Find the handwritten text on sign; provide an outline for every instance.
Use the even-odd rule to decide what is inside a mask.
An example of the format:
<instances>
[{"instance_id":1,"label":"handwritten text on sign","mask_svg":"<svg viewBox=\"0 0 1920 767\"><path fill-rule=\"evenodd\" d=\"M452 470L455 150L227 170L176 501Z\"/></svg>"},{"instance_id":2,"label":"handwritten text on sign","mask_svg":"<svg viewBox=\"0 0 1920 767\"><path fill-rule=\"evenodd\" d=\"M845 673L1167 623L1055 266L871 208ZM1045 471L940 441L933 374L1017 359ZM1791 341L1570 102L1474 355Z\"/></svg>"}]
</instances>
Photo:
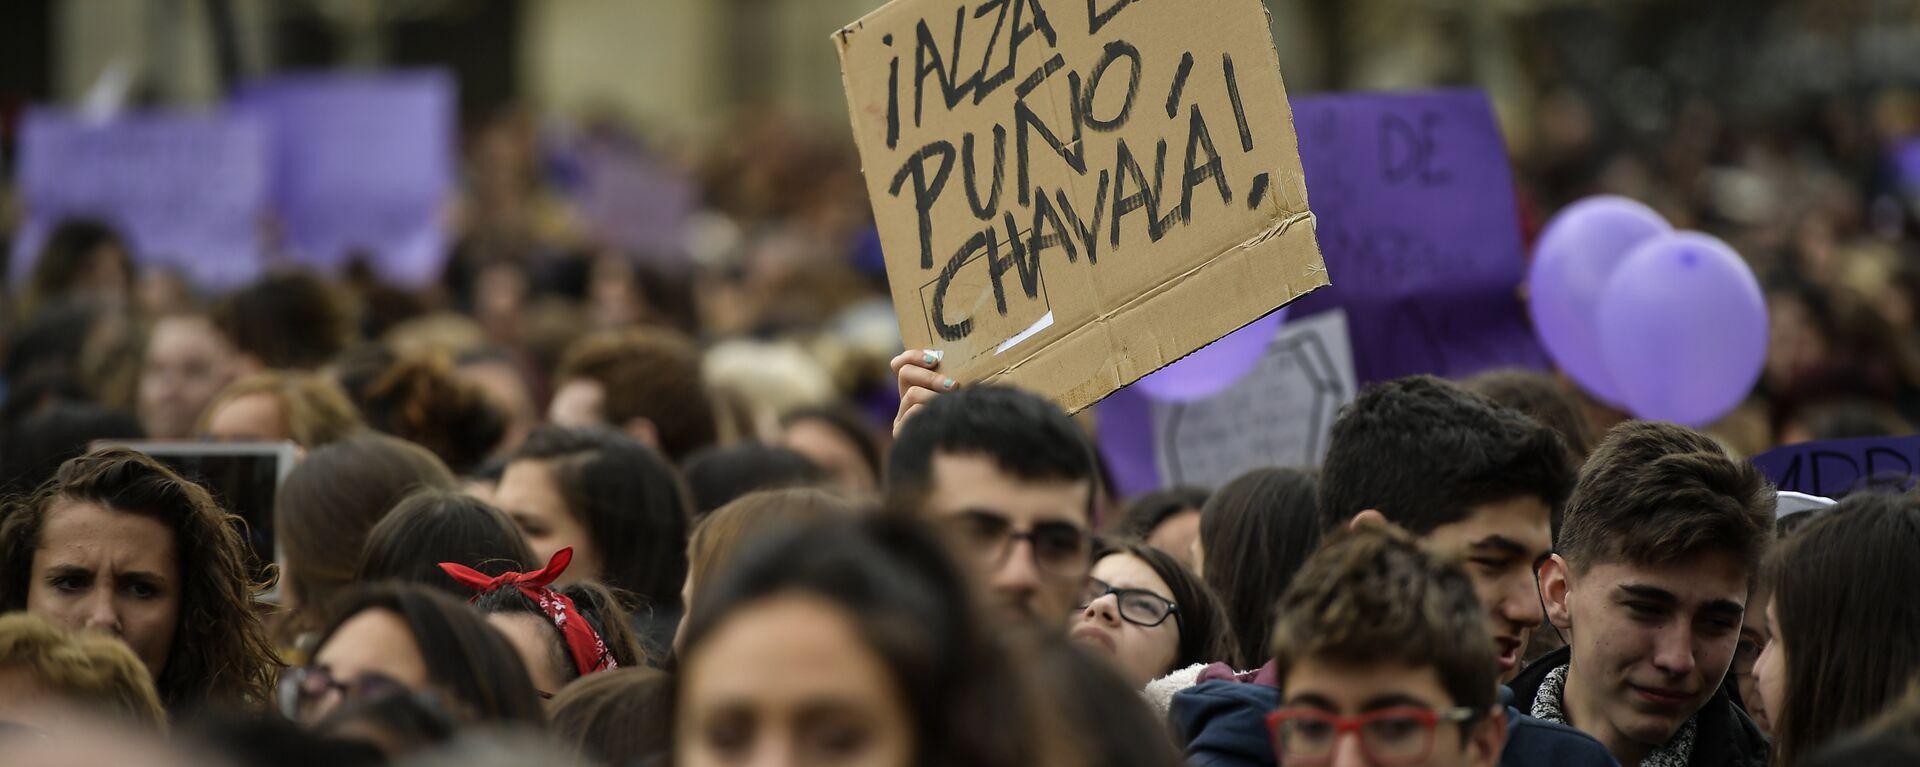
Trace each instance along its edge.
<instances>
[{"instance_id":1,"label":"handwritten text on sign","mask_svg":"<svg viewBox=\"0 0 1920 767\"><path fill-rule=\"evenodd\" d=\"M907 345L946 349L967 381L1010 371L1038 356L1039 380L1022 380L1077 408L1325 283L1310 231L1304 182L1264 11L1257 0L972 0L900 0L839 33L852 113ZM1125 315L1140 328L1099 327Z\"/></svg>"}]
</instances>

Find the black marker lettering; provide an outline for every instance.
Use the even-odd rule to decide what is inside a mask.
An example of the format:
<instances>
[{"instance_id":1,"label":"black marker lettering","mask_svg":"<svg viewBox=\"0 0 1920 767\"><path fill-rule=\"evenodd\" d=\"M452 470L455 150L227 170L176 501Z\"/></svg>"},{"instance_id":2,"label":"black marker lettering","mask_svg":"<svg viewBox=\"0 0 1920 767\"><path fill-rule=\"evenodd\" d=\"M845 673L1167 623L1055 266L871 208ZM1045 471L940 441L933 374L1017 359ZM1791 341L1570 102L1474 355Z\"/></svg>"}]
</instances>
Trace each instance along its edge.
<instances>
[{"instance_id":1,"label":"black marker lettering","mask_svg":"<svg viewBox=\"0 0 1920 767\"><path fill-rule=\"evenodd\" d=\"M936 75L947 109L952 110L977 84L977 80L958 81L959 52L962 44L965 21L965 6L956 10L956 22L952 52L953 60L951 65L947 64L941 54L924 19L919 22L916 31L915 127L923 126L923 104L927 75Z\"/></svg>"},{"instance_id":2,"label":"black marker lettering","mask_svg":"<svg viewBox=\"0 0 1920 767\"><path fill-rule=\"evenodd\" d=\"M1166 104L1166 112L1169 119L1177 118L1178 107L1183 90L1194 64L1194 59L1191 52L1184 53L1174 78Z\"/></svg>"},{"instance_id":3,"label":"black marker lettering","mask_svg":"<svg viewBox=\"0 0 1920 767\"><path fill-rule=\"evenodd\" d=\"M1126 140L1122 138L1117 143L1114 175L1115 179L1110 244L1117 249L1120 243L1120 233L1125 216L1133 211L1146 209L1148 217L1149 237L1155 241L1159 239L1158 205L1153 196L1152 188ZM1124 193L1130 176L1138 190L1131 195Z\"/></svg>"},{"instance_id":4,"label":"black marker lettering","mask_svg":"<svg viewBox=\"0 0 1920 767\"><path fill-rule=\"evenodd\" d=\"M1095 131L1110 132L1120 129L1127 123L1138 93L1143 67L1141 56L1137 48L1126 42L1117 40L1108 43L1099 62L1092 71L1079 111L1085 115L1087 125ZM1110 67L1122 56L1130 58L1130 75L1124 101L1117 115L1109 120L1102 120L1094 116L1094 105L1102 83Z\"/></svg>"},{"instance_id":5,"label":"black marker lettering","mask_svg":"<svg viewBox=\"0 0 1920 767\"><path fill-rule=\"evenodd\" d=\"M1233 106L1243 152L1251 152L1253 148L1253 139L1238 86L1236 71L1231 54L1223 54L1223 70L1229 97Z\"/></svg>"},{"instance_id":6,"label":"black marker lettering","mask_svg":"<svg viewBox=\"0 0 1920 767\"><path fill-rule=\"evenodd\" d=\"M1099 177L1096 199L1092 207L1093 215L1090 225L1084 224L1063 190L1056 190L1056 200L1060 211L1072 226L1087 254L1090 265L1098 265L1097 254L1102 220L1105 214L1110 178L1108 170L1101 170Z\"/></svg>"},{"instance_id":7,"label":"black marker lettering","mask_svg":"<svg viewBox=\"0 0 1920 767\"><path fill-rule=\"evenodd\" d=\"M964 135L962 147L962 167L964 184L970 207L978 219L990 221L999 207L1005 167L1006 131L1003 126L995 125L993 129L994 138L991 189L984 204L980 201L982 196L977 190L975 154L975 133L969 132Z\"/></svg>"},{"instance_id":8,"label":"black marker lettering","mask_svg":"<svg viewBox=\"0 0 1920 767\"><path fill-rule=\"evenodd\" d=\"M897 149L900 129L900 113L899 80L900 58L897 54L890 59L889 68L887 122L887 148ZM890 34L883 37L883 43L891 48L894 37Z\"/></svg>"},{"instance_id":9,"label":"black marker lettering","mask_svg":"<svg viewBox=\"0 0 1920 767\"><path fill-rule=\"evenodd\" d=\"M1065 247L1069 263L1077 263L1078 252L1073 239L1069 234L1059 212L1044 191L1036 188L1033 193L1032 225L1029 233L1028 248L1032 258L1037 260L1043 251L1052 247L1060 246ZM1049 224L1053 228L1053 234L1041 234Z\"/></svg>"},{"instance_id":10,"label":"black marker lettering","mask_svg":"<svg viewBox=\"0 0 1920 767\"><path fill-rule=\"evenodd\" d=\"M1090 35L1098 35L1101 29L1116 15L1134 2L1134 0L1118 0L1114 4L1104 11L1097 11L1096 6L1097 0L1087 0Z\"/></svg>"},{"instance_id":11,"label":"black marker lettering","mask_svg":"<svg viewBox=\"0 0 1920 767\"><path fill-rule=\"evenodd\" d=\"M949 325L945 319L945 299L953 279L964 266L973 252L985 247L988 237L987 233L976 232L949 260L939 275L935 291L930 317L936 333L945 341L952 342L962 340L971 334L974 325L971 317Z\"/></svg>"},{"instance_id":12,"label":"black marker lettering","mask_svg":"<svg viewBox=\"0 0 1920 767\"><path fill-rule=\"evenodd\" d=\"M1085 159L1086 147L1082 140L1083 132L1082 120L1077 108L1072 111L1073 129L1070 146L1044 124L1025 100L1016 100L1014 107L1016 139L1016 162L1017 180L1020 186L1020 205L1025 206L1029 204L1028 191L1031 187L1030 152L1030 134L1037 133L1077 174L1085 175L1088 169ZM1077 83L1077 74L1072 81Z\"/></svg>"},{"instance_id":13,"label":"black marker lettering","mask_svg":"<svg viewBox=\"0 0 1920 767\"><path fill-rule=\"evenodd\" d=\"M1180 219L1184 222L1192 222L1192 199L1194 188L1211 177L1224 203L1231 204L1232 194L1225 177L1222 159L1218 153L1198 104L1190 107L1190 127L1186 153L1184 185L1180 207ZM1200 150L1204 151L1207 158L1206 162L1196 165Z\"/></svg>"},{"instance_id":14,"label":"black marker lettering","mask_svg":"<svg viewBox=\"0 0 1920 767\"><path fill-rule=\"evenodd\" d=\"M933 265L931 247L932 231L931 210L948 180L956 156L951 142L937 141L927 145L906 160L891 182L889 194L898 197L907 179L911 178L913 182L922 256L922 269L931 269ZM940 156L940 166L929 183L926 171L926 161L933 156Z\"/></svg>"},{"instance_id":15,"label":"black marker lettering","mask_svg":"<svg viewBox=\"0 0 1920 767\"><path fill-rule=\"evenodd\" d=\"M1250 210L1257 209L1267 193L1270 183L1270 173L1261 173L1253 180L1251 189L1248 198L1248 206Z\"/></svg>"}]
</instances>

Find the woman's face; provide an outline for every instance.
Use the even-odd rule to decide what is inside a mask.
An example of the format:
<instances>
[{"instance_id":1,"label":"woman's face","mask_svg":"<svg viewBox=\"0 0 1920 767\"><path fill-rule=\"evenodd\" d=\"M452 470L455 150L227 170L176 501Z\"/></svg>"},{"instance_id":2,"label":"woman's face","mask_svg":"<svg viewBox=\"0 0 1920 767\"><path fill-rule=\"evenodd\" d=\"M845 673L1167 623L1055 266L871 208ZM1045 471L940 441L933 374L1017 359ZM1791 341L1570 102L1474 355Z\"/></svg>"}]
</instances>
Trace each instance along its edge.
<instances>
[{"instance_id":1,"label":"woman's face","mask_svg":"<svg viewBox=\"0 0 1920 767\"><path fill-rule=\"evenodd\" d=\"M1085 605L1075 617L1071 629L1071 638L1087 649L1108 659L1128 683L1142 689L1147 683L1170 672L1177 657L1180 638L1178 621L1170 615L1157 626L1142 626L1124 619L1121 614L1121 595L1106 594ZM1092 577L1117 589L1145 590L1162 599L1171 601L1171 590L1145 561L1129 554L1114 554L1098 560L1092 570Z\"/></svg>"},{"instance_id":2,"label":"woman's face","mask_svg":"<svg viewBox=\"0 0 1920 767\"><path fill-rule=\"evenodd\" d=\"M1773 602L1769 602L1766 612L1766 622L1771 638L1754 665L1754 683L1762 703L1762 710L1757 714L1769 731L1778 731L1778 714L1782 711L1786 694L1787 651L1782 642L1776 610Z\"/></svg>"},{"instance_id":3,"label":"woman's face","mask_svg":"<svg viewBox=\"0 0 1920 767\"><path fill-rule=\"evenodd\" d=\"M355 688L370 677L392 682L411 691L427 691L431 684L426 664L410 628L400 615L388 610L375 608L364 610L345 621L314 654L313 665L324 670L336 682ZM302 722L309 725L321 721L342 702L340 690L329 690L301 713Z\"/></svg>"},{"instance_id":4,"label":"woman's face","mask_svg":"<svg viewBox=\"0 0 1920 767\"><path fill-rule=\"evenodd\" d=\"M233 378L233 352L206 318L194 316L176 316L159 319L151 331L138 388L139 417L148 437L158 439L176 439L190 436L194 423L206 406Z\"/></svg>"},{"instance_id":5,"label":"woman's face","mask_svg":"<svg viewBox=\"0 0 1920 767\"><path fill-rule=\"evenodd\" d=\"M162 674L178 627L183 586L174 534L162 521L142 514L122 512L92 502L56 501L48 513L31 563L27 610L67 629L108 632L129 645L156 678Z\"/></svg>"},{"instance_id":6,"label":"woman's face","mask_svg":"<svg viewBox=\"0 0 1920 767\"><path fill-rule=\"evenodd\" d=\"M544 565L556 551L570 546L574 549L572 563L558 581L562 584L585 580L599 580L603 571L603 561L589 529L568 507L550 463L542 460L523 460L510 463L493 495L495 504L507 513L524 534L538 562Z\"/></svg>"},{"instance_id":7,"label":"woman's face","mask_svg":"<svg viewBox=\"0 0 1920 767\"><path fill-rule=\"evenodd\" d=\"M915 737L897 681L840 608L812 595L790 594L771 597L736 609L685 657L675 737L680 767L768 766L905 767L914 761Z\"/></svg>"},{"instance_id":8,"label":"woman's face","mask_svg":"<svg viewBox=\"0 0 1920 767\"><path fill-rule=\"evenodd\" d=\"M564 652L558 646L559 638L554 626L541 616L520 612L491 613L486 616L488 622L508 639L526 667L536 690L546 696L556 694L569 681L566 671L557 665L563 660Z\"/></svg>"}]
</instances>

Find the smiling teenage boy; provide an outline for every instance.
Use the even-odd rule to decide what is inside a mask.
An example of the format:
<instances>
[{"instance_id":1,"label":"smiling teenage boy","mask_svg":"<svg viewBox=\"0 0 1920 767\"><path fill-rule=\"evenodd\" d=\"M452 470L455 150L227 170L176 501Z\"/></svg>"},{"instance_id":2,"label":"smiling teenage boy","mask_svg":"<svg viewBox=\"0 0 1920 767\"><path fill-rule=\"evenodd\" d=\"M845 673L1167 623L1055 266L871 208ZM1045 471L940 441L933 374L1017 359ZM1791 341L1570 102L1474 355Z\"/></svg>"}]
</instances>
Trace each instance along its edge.
<instances>
[{"instance_id":1,"label":"smiling teenage boy","mask_svg":"<svg viewBox=\"0 0 1920 767\"><path fill-rule=\"evenodd\" d=\"M1543 657L1511 683L1519 707L1540 718L1572 725L1598 738L1622 764L1655 767L1761 766L1768 763L1768 743L1749 718L1733 703L1723 685L1735 651L1758 566L1771 539L1775 495L1755 467L1730 457L1708 437L1672 424L1636 422L1618 426L1588 461L1568 505L1556 553L1541 568L1541 588L1549 620L1568 637L1569 647Z\"/></svg>"}]
</instances>

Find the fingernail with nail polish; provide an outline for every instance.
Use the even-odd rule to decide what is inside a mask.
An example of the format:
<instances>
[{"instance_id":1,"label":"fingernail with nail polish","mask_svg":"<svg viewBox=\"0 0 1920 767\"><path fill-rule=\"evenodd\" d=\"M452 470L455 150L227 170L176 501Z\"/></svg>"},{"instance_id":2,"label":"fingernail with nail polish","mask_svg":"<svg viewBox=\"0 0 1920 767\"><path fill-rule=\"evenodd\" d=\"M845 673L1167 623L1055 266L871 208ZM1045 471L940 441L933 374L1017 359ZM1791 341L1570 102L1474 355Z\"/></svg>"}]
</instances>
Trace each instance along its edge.
<instances>
[{"instance_id":1,"label":"fingernail with nail polish","mask_svg":"<svg viewBox=\"0 0 1920 767\"><path fill-rule=\"evenodd\" d=\"M955 385L955 380L951 378L945 378L942 383L943 388L949 390L953 389Z\"/></svg>"},{"instance_id":2,"label":"fingernail with nail polish","mask_svg":"<svg viewBox=\"0 0 1920 767\"><path fill-rule=\"evenodd\" d=\"M924 354L924 364L930 366L937 365L940 360L940 355L935 352L929 351Z\"/></svg>"}]
</instances>

